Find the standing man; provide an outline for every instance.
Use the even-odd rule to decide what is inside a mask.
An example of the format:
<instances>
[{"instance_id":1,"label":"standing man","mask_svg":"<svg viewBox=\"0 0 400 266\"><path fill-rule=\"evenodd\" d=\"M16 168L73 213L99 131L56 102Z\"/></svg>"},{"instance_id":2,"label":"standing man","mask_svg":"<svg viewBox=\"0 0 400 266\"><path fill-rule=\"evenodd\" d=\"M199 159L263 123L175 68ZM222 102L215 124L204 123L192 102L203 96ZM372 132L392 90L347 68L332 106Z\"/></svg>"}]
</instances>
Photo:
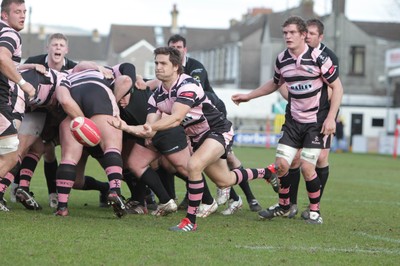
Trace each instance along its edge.
<instances>
[{"instance_id":1,"label":"standing man","mask_svg":"<svg viewBox=\"0 0 400 266\"><path fill-rule=\"evenodd\" d=\"M27 94L30 101L35 95L35 90L33 86L24 80L17 70L18 65L20 64L22 51L21 48L21 38L18 32L24 28L26 9L24 0L3 0L1 4L0 39L0 123L0 204L0 211L9 211L5 204L3 197L6 190L14 178L14 174L7 174L14 166L18 164L18 158L17 151L19 142L17 135L17 126L14 121L12 113L14 107L9 104L10 100L9 97L11 88L18 84L16 89L20 89Z\"/></svg>"},{"instance_id":2,"label":"standing man","mask_svg":"<svg viewBox=\"0 0 400 266\"><path fill-rule=\"evenodd\" d=\"M279 204L259 213L261 219L271 219L278 216L288 216L290 205L289 193L290 189L290 181L288 177L289 168L299 149L302 149L300 157L302 175L306 181L306 188L308 192L310 213L307 223L319 224L323 223L319 207L321 182L315 170L318 158L322 150L330 147L330 139L336 128L335 119L342 99L343 89L336 67L325 52L311 47L306 44L307 30L307 24L299 17L294 16L287 19L282 26L284 38L287 48L279 54L276 60L274 77L263 85L248 94L237 94L232 96L232 100L237 104L274 92L285 83L288 90L288 105L286 109L285 122L282 128L282 135L277 148L275 164L280 181L279 196ZM330 101L328 97L328 85L332 92Z\"/></svg>"},{"instance_id":3,"label":"standing man","mask_svg":"<svg viewBox=\"0 0 400 266\"><path fill-rule=\"evenodd\" d=\"M310 46L326 53L331 59L336 68L337 73L339 74L339 61L335 53L322 43L324 31L324 24L318 19L310 19L306 21L307 27L307 32L306 43ZM300 179L300 150L292 163L292 164L289 170L288 177L290 181L290 211L287 218L292 218L298 213L297 200L298 190ZM328 162L330 147L322 149L316 165L316 172L321 182L321 198L329 176L329 160ZM282 86L280 89L281 94L287 99L288 95L288 91L286 86ZM306 220L309 216L309 210L308 208L301 213L301 217ZM335 131L339 131L337 127Z\"/></svg>"}]
</instances>

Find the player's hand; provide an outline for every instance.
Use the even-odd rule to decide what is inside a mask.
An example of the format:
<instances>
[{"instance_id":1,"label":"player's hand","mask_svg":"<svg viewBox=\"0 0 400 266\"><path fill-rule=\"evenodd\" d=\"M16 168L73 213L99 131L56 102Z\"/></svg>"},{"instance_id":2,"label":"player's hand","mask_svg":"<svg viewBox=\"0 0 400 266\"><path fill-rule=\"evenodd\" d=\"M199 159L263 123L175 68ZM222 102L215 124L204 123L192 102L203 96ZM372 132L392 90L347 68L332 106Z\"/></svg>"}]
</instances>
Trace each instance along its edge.
<instances>
[{"instance_id":1,"label":"player's hand","mask_svg":"<svg viewBox=\"0 0 400 266\"><path fill-rule=\"evenodd\" d=\"M140 75L136 75L135 87L138 89L142 90L146 90L147 89L147 85L142 76Z\"/></svg>"},{"instance_id":2,"label":"player's hand","mask_svg":"<svg viewBox=\"0 0 400 266\"><path fill-rule=\"evenodd\" d=\"M46 67L40 64L34 64L35 67L34 67L36 71L42 74L46 74L47 72L47 71Z\"/></svg>"},{"instance_id":3,"label":"player's hand","mask_svg":"<svg viewBox=\"0 0 400 266\"><path fill-rule=\"evenodd\" d=\"M152 138L155 134L156 132L152 129L151 125L147 124L145 124L142 126L143 130L137 134L140 135L138 136L145 138Z\"/></svg>"},{"instance_id":4,"label":"player's hand","mask_svg":"<svg viewBox=\"0 0 400 266\"><path fill-rule=\"evenodd\" d=\"M34 100L36 96L36 90L29 82L25 82L22 86L18 86L27 94L28 98L29 103L30 102Z\"/></svg>"},{"instance_id":5,"label":"player's hand","mask_svg":"<svg viewBox=\"0 0 400 266\"><path fill-rule=\"evenodd\" d=\"M235 94L231 96L231 100L237 105L238 105L243 102L247 102L250 100L248 99L246 94Z\"/></svg>"},{"instance_id":6,"label":"player's hand","mask_svg":"<svg viewBox=\"0 0 400 266\"><path fill-rule=\"evenodd\" d=\"M127 126L128 127L127 123L118 116L111 118L107 120L108 124L109 124L115 128L121 130L126 130Z\"/></svg>"},{"instance_id":7,"label":"player's hand","mask_svg":"<svg viewBox=\"0 0 400 266\"><path fill-rule=\"evenodd\" d=\"M335 119L327 118L326 118L322 126L321 133L325 135L330 135L335 133L336 131L336 123Z\"/></svg>"},{"instance_id":8,"label":"player's hand","mask_svg":"<svg viewBox=\"0 0 400 266\"><path fill-rule=\"evenodd\" d=\"M113 71L110 69L106 68L102 66L98 66L99 71L101 72L106 79L112 79L114 78Z\"/></svg>"}]
</instances>

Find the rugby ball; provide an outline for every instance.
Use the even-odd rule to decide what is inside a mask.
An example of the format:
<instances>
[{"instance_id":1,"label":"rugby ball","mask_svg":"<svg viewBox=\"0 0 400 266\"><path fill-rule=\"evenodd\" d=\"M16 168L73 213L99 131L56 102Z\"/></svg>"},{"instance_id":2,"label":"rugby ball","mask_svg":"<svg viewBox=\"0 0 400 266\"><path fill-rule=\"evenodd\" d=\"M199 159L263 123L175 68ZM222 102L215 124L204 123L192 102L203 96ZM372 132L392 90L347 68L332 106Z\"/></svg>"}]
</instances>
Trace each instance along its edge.
<instances>
[{"instance_id":1,"label":"rugby ball","mask_svg":"<svg viewBox=\"0 0 400 266\"><path fill-rule=\"evenodd\" d=\"M74 138L81 144L88 147L93 147L97 145L98 145L101 140L101 135L99 130L96 125L91 119L84 117L76 117L71 121L70 125L70 129Z\"/></svg>"}]
</instances>

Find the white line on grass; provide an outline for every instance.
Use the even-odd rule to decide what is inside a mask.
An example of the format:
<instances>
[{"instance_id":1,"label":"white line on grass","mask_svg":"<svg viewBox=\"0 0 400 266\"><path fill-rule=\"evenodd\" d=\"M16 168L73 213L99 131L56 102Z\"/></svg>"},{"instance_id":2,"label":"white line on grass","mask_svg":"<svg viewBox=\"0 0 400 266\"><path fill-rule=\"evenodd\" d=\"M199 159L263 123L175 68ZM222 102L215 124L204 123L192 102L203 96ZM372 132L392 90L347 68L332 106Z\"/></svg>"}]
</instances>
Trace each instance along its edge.
<instances>
[{"instance_id":1,"label":"white line on grass","mask_svg":"<svg viewBox=\"0 0 400 266\"><path fill-rule=\"evenodd\" d=\"M357 232L359 233L355 233L375 240L381 240L393 243L400 243L400 239L396 239L385 237L373 235L368 234L364 232Z\"/></svg>"},{"instance_id":2,"label":"white line on grass","mask_svg":"<svg viewBox=\"0 0 400 266\"><path fill-rule=\"evenodd\" d=\"M294 247L296 246L288 247L263 246L247 246L249 245L243 246L237 245L236 248L244 249L257 250L283 250L300 251L315 252L338 253L364 253L372 254L376 253L383 254L387 254L400 255L400 250L398 249L386 249L382 248L362 249L357 247L353 248L338 248L330 247L332 248L314 247Z\"/></svg>"}]
</instances>

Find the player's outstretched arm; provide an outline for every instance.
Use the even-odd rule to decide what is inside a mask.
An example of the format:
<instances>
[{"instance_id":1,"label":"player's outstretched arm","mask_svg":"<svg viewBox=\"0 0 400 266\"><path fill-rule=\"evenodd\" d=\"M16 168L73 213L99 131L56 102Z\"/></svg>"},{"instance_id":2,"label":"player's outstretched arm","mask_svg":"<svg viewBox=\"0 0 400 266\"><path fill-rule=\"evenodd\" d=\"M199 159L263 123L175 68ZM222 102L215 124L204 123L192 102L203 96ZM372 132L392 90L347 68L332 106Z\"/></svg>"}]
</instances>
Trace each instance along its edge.
<instances>
[{"instance_id":1,"label":"player's outstretched arm","mask_svg":"<svg viewBox=\"0 0 400 266\"><path fill-rule=\"evenodd\" d=\"M272 79L271 79L264 84L252 91L246 94L233 94L231 98L233 102L237 105L238 105L242 102L247 102L255 98L257 98L263 96L268 95L275 91L279 88L273 81Z\"/></svg>"}]
</instances>

